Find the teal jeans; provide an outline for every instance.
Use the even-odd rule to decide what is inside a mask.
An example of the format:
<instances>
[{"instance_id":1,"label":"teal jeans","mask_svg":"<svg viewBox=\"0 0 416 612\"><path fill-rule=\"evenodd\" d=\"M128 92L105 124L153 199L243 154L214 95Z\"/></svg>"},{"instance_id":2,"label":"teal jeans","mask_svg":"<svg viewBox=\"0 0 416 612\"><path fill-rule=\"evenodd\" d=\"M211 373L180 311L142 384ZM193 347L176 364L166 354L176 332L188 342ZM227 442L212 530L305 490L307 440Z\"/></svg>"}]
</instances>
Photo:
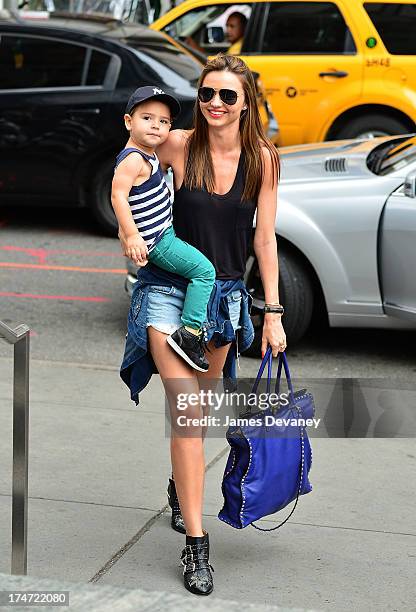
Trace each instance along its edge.
<instances>
[{"instance_id":1,"label":"teal jeans","mask_svg":"<svg viewBox=\"0 0 416 612\"><path fill-rule=\"evenodd\" d=\"M148 255L148 260L157 266L169 272L173 272L189 280L186 293L181 319L183 325L200 330L207 317L207 306L215 281L215 269L211 262L197 249L176 236L171 225L164 233L162 237Z\"/></svg>"}]
</instances>

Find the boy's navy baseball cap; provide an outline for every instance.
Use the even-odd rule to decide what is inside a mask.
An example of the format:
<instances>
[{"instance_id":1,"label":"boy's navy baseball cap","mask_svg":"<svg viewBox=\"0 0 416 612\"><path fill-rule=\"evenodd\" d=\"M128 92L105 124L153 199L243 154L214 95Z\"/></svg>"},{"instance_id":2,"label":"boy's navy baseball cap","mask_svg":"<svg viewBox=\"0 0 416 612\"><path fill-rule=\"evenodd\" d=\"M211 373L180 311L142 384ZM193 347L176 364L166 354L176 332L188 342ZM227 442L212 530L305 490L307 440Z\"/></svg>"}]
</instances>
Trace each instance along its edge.
<instances>
[{"instance_id":1,"label":"boy's navy baseball cap","mask_svg":"<svg viewBox=\"0 0 416 612\"><path fill-rule=\"evenodd\" d=\"M129 99L126 108L125 113L130 114L134 107L139 104L150 99L154 99L159 100L167 104L170 109L172 114L172 118L176 117L180 114L181 108L179 101L173 96L164 92L161 88L154 86L144 86L135 90Z\"/></svg>"}]
</instances>

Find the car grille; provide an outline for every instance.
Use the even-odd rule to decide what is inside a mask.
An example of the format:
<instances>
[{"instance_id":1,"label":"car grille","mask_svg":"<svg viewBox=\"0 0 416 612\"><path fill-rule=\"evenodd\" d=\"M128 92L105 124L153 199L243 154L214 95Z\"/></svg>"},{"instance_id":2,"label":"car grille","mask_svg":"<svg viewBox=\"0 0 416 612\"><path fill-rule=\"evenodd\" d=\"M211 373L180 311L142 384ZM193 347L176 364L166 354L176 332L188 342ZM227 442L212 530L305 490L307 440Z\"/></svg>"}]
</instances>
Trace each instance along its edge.
<instances>
[{"instance_id":1,"label":"car grille","mask_svg":"<svg viewBox=\"0 0 416 612\"><path fill-rule=\"evenodd\" d=\"M325 171L328 172L347 172L347 162L346 158L335 158L331 159L331 158L325 160L325 165L324 163Z\"/></svg>"}]
</instances>

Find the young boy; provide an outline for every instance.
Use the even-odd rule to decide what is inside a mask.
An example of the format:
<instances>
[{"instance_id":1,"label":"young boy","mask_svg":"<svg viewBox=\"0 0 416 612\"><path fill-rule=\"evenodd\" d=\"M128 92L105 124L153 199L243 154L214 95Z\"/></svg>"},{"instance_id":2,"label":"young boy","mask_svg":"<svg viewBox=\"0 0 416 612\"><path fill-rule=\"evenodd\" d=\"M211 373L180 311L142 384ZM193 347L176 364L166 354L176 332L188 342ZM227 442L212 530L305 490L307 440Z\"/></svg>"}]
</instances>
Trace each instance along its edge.
<instances>
[{"instance_id":1,"label":"young boy","mask_svg":"<svg viewBox=\"0 0 416 612\"><path fill-rule=\"evenodd\" d=\"M137 88L128 101L124 117L126 128L130 133L126 146L117 157L112 187L112 203L118 222L127 244L127 255L137 264L149 261L162 268L190 279L187 290L181 318L183 325L166 339L170 345L190 366L199 371L207 371L209 366L204 354L202 326L206 316L208 302L215 280L215 270L212 264L200 251L176 237L172 224L172 198L155 152L158 146L167 139L171 125L171 120L180 113L180 104L174 97L153 86Z\"/></svg>"}]
</instances>

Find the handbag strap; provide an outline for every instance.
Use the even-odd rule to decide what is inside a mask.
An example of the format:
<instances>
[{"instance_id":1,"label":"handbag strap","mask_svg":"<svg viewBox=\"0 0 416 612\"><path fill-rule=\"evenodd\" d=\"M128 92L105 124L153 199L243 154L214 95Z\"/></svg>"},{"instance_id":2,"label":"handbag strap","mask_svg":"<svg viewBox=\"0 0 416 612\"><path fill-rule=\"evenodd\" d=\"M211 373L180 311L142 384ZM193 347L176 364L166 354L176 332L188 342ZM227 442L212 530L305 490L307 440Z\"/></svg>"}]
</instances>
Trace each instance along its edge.
<instances>
[{"instance_id":1,"label":"handbag strap","mask_svg":"<svg viewBox=\"0 0 416 612\"><path fill-rule=\"evenodd\" d=\"M271 387L272 365L273 358L271 345L268 345L268 347L260 365L252 390L252 394L256 392L265 368L266 364L268 365L267 385L266 392L270 394ZM286 355L284 351L279 353L278 360L278 366L275 384L275 393L278 394L280 389L280 383L282 368L284 366L285 375L292 402L293 404L295 400L294 395L294 391L290 373Z\"/></svg>"},{"instance_id":2,"label":"handbag strap","mask_svg":"<svg viewBox=\"0 0 416 612\"><path fill-rule=\"evenodd\" d=\"M279 394L282 365L284 366L284 369L288 387L292 403L295 401L294 396L294 391L291 378L288 364L286 355L284 351L279 354L278 367L275 386L275 393Z\"/></svg>"},{"instance_id":3,"label":"handbag strap","mask_svg":"<svg viewBox=\"0 0 416 612\"><path fill-rule=\"evenodd\" d=\"M272 366L272 358L273 360L272 352L272 348L269 346L263 358L255 381L252 389L252 393L256 392L265 368L266 364L268 365L267 382L266 391L269 395L271 388Z\"/></svg>"},{"instance_id":4,"label":"handbag strap","mask_svg":"<svg viewBox=\"0 0 416 612\"><path fill-rule=\"evenodd\" d=\"M272 531L277 529L287 522L293 513L295 509L298 502L299 497L303 479L304 463L304 430L302 426L300 426L301 451L301 463L300 472L299 483L296 500L294 505L290 513L285 520L278 525L272 528L266 529L268 528L261 528L254 524L253 522L249 524L256 529L262 531ZM296 406L299 415L301 415L300 409Z\"/></svg>"}]
</instances>

